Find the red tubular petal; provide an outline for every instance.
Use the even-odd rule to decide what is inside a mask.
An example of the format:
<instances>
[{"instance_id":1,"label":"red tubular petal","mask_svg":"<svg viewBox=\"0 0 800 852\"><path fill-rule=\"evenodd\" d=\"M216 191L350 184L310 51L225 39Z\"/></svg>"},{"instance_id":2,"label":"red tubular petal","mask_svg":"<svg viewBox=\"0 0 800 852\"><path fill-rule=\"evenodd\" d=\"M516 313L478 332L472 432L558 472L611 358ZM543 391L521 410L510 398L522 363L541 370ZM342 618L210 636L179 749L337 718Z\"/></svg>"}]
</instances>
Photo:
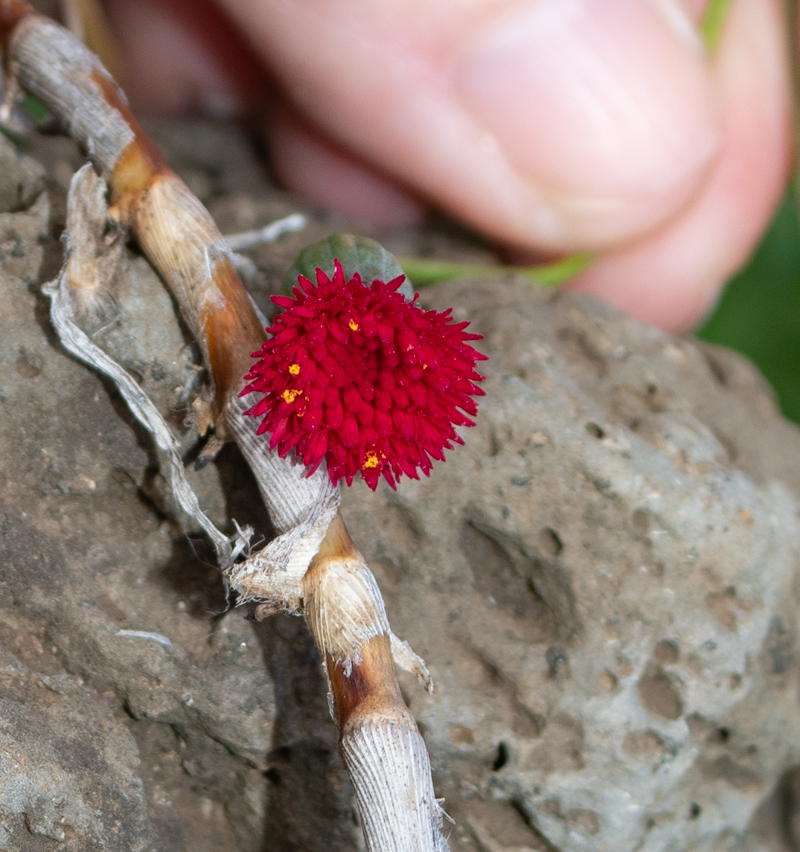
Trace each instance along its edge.
<instances>
[{"instance_id":1,"label":"red tubular petal","mask_svg":"<svg viewBox=\"0 0 800 852\"><path fill-rule=\"evenodd\" d=\"M337 429L343 424L344 414L344 410L341 402L337 402L335 405L325 406L325 411L324 422L326 427L333 429Z\"/></svg>"},{"instance_id":2,"label":"red tubular petal","mask_svg":"<svg viewBox=\"0 0 800 852\"><path fill-rule=\"evenodd\" d=\"M358 425L354 417L350 414L345 414L341 430L342 442L344 446L350 448L355 446L359 443L360 435Z\"/></svg>"},{"instance_id":3,"label":"red tubular petal","mask_svg":"<svg viewBox=\"0 0 800 852\"><path fill-rule=\"evenodd\" d=\"M405 410L409 404L409 394L401 387L394 387L391 392L392 402L398 407Z\"/></svg>"},{"instance_id":4,"label":"red tubular petal","mask_svg":"<svg viewBox=\"0 0 800 852\"><path fill-rule=\"evenodd\" d=\"M362 398L357 389L354 385L350 384L343 390L342 397L343 404L346 410L355 414L360 409L363 403Z\"/></svg>"},{"instance_id":5,"label":"red tubular petal","mask_svg":"<svg viewBox=\"0 0 800 852\"><path fill-rule=\"evenodd\" d=\"M389 415L386 411L375 410L373 423L375 428L381 437L385 437L391 434L393 426L391 417Z\"/></svg>"},{"instance_id":6,"label":"red tubular petal","mask_svg":"<svg viewBox=\"0 0 800 852\"><path fill-rule=\"evenodd\" d=\"M373 421L374 415L372 407L368 405L364 404L359 409L357 412L357 418L360 424L363 426L371 425Z\"/></svg>"}]
</instances>

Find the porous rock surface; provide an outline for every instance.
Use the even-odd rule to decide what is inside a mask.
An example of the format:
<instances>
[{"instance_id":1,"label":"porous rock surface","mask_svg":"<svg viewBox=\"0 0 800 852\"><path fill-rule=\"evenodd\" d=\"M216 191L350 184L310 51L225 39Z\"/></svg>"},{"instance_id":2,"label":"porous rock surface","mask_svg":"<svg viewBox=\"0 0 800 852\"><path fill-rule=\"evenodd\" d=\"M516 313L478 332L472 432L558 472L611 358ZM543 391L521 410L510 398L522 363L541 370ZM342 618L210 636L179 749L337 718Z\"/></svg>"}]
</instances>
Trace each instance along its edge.
<instances>
[{"instance_id":1,"label":"porous rock surface","mask_svg":"<svg viewBox=\"0 0 800 852\"><path fill-rule=\"evenodd\" d=\"M470 317L490 356L479 425L430 481L380 493L380 508L361 490L350 493L345 507L386 596L393 623L433 667L439 690L429 698L409 689L412 709L421 721L454 818L493 850L481 809L513 805L546 843L498 841L499 846L592 850L671 850L756 848L743 839L754 812L798 750L800 730L794 657L800 524L796 499L798 431L776 417L770 395L752 368L730 353L676 340L591 301L532 292L524 283L487 283L443 287L426 300L435 306L456 305L456 317Z\"/></svg>"},{"instance_id":2,"label":"porous rock surface","mask_svg":"<svg viewBox=\"0 0 800 852\"><path fill-rule=\"evenodd\" d=\"M436 787L455 823L449 834L453 850L786 852L792 850L794 767L800 760L796 644L800 535L800 431L780 419L769 391L751 366L731 353L672 338L586 298L543 292L509 278L443 286L424 294L424 302L471 320L489 357L478 424L431 478L372 493L358 484L345 493L344 517L382 586L393 628L425 657L437 684L432 697L404 674L402 688L430 749ZM356 850L361 844L351 790L338 760L318 659L301 620L278 616L254 625L236 608L223 614L226 595L199 536L184 537L170 516L151 447L108 385L58 349L38 285L54 276L60 259L57 237L64 192L29 159L0 197L0 454L0 850L193 850ZM147 263L129 254L120 280L117 313L93 331L158 398L188 448L196 439L187 410L194 383L190 350ZM232 517L269 532L251 479L231 448L193 478L206 508L220 525ZM238 185L212 203L224 227L252 227L292 208L266 187L245 200ZM318 236L330 223L318 217L307 232L269 254L255 298L263 305L275 258ZM224 151L235 159L238 137L222 134Z\"/></svg>"}]
</instances>

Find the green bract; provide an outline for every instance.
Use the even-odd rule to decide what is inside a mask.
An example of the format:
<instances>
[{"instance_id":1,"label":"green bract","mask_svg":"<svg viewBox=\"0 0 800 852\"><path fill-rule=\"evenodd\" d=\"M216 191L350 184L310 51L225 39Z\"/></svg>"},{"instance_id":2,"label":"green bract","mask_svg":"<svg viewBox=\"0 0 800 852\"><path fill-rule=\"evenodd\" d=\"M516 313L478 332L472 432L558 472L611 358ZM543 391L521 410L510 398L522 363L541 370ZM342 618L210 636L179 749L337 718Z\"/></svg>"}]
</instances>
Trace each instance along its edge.
<instances>
[{"instance_id":1,"label":"green bract","mask_svg":"<svg viewBox=\"0 0 800 852\"><path fill-rule=\"evenodd\" d=\"M284 278L283 284L285 293L290 294L298 282L298 275L302 275L314 282L316 278L316 269L320 267L330 279L335 274L334 258L338 259L342 267L345 279L349 280L357 272L361 275L362 281L369 282L377 280L388 282L405 274L396 258L373 239L349 234L334 234L305 248L298 256ZM410 301L414 295L414 291L407 277L397 291Z\"/></svg>"}]
</instances>

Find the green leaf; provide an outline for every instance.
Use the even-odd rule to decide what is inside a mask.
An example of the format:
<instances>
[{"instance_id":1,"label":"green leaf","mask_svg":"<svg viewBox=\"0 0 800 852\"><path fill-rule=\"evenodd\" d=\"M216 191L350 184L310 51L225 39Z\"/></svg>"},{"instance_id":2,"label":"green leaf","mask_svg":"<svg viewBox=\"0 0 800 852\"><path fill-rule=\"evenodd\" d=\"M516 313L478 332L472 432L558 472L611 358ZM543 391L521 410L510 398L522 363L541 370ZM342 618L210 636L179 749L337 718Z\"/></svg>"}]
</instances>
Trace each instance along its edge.
<instances>
[{"instance_id":1,"label":"green leaf","mask_svg":"<svg viewBox=\"0 0 800 852\"><path fill-rule=\"evenodd\" d=\"M800 424L800 228L798 224L796 195L789 191L769 230L748 265L729 282L714 311L697 334L703 340L733 348L751 358L776 390L783 413Z\"/></svg>"},{"instance_id":2,"label":"green leaf","mask_svg":"<svg viewBox=\"0 0 800 852\"><path fill-rule=\"evenodd\" d=\"M24 109L34 121L37 127L48 123L52 120L52 116L48 109L36 98L26 93L23 99L22 104Z\"/></svg>"},{"instance_id":3,"label":"green leaf","mask_svg":"<svg viewBox=\"0 0 800 852\"><path fill-rule=\"evenodd\" d=\"M591 254L584 253L572 255L554 262L535 266L521 267L494 265L460 264L447 261L431 260L419 258L401 258L400 262L407 275L411 278L416 286L427 286L459 278L471 278L511 274L525 277L535 283L545 286L556 286L565 282L587 267L593 258Z\"/></svg>"},{"instance_id":4,"label":"green leaf","mask_svg":"<svg viewBox=\"0 0 800 852\"><path fill-rule=\"evenodd\" d=\"M20 101L22 108L33 121L37 128L42 128L49 124L53 121L53 116L42 103L31 95L26 94ZM21 150L27 150L30 146L30 141L24 131L20 132L14 130L4 125L0 125L0 133L11 141L15 146Z\"/></svg>"},{"instance_id":5,"label":"green leaf","mask_svg":"<svg viewBox=\"0 0 800 852\"><path fill-rule=\"evenodd\" d=\"M330 278L334 273L334 257L341 263L346 278L351 278L355 272L360 273L362 280L367 284L376 279L387 282L406 274L394 256L387 251L376 241L369 238L347 234L334 234L305 248L296 259L284 278L284 291L288 294L297 283L298 276L302 275L314 282L317 268L322 269ZM407 277L398 290L407 300L413 299L414 291Z\"/></svg>"},{"instance_id":6,"label":"green leaf","mask_svg":"<svg viewBox=\"0 0 800 852\"><path fill-rule=\"evenodd\" d=\"M705 46L709 53L713 53L717 46L727 15L730 3L730 0L711 0L701 21L700 30Z\"/></svg>"}]
</instances>

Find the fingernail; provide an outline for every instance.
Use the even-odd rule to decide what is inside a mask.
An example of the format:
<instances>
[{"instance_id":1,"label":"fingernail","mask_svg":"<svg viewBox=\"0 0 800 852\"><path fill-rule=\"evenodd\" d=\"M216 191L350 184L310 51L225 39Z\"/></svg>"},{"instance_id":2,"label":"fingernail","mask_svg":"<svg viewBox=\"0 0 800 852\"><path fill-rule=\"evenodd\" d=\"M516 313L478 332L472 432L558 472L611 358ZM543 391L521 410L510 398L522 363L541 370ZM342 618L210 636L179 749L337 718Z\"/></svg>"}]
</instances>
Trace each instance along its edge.
<instances>
[{"instance_id":1,"label":"fingernail","mask_svg":"<svg viewBox=\"0 0 800 852\"><path fill-rule=\"evenodd\" d=\"M457 96L482 130L492 136L517 174L539 191L545 201L576 216L626 215L626 204L641 217L650 205L656 218L670 205L682 203L712 159L719 137L710 76L705 66L702 47L676 3L662 0L657 4L635 0L531 0L517 4L455 58L452 80Z\"/></svg>"}]
</instances>

